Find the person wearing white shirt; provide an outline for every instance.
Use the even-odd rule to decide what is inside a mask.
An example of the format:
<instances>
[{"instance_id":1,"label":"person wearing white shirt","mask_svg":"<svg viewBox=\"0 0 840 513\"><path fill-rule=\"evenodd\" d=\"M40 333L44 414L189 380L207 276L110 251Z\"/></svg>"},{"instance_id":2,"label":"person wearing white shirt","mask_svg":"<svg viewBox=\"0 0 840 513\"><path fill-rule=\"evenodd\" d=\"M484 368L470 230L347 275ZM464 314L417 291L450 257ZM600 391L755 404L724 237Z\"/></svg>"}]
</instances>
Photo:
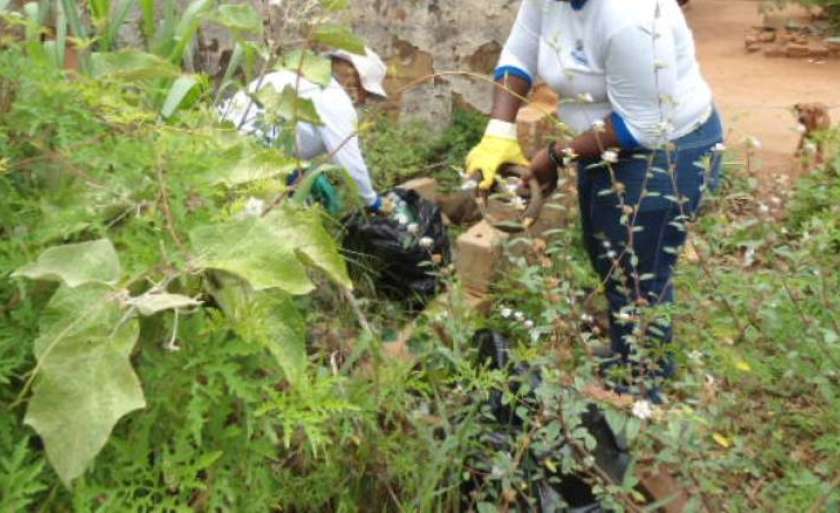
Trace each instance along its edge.
<instances>
[{"instance_id":1,"label":"person wearing white shirt","mask_svg":"<svg viewBox=\"0 0 840 513\"><path fill-rule=\"evenodd\" d=\"M382 84L386 73L386 66L372 50L366 48L366 55L358 55L343 50L330 53L334 78L324 88L291 70L274 71L250 83L245 91L238 91L222 109L224 118L230 121L244 133L269 141L276 139L280 134L277 126L268 126L263 122L264 110L250 98L265 87L273 87L279 95L287 87L294 88L300 98L311 100L322 123L317 124L301 121L296 124L296 156L303 160L311 160L322 155L330 155L333 162L347 171L356 183L363 202L370 210L377 212L383 207L383 200L374 189L368 168L363 157L357 134L358 117L353 103L360 105L365 103L369 95L387 97Z\"/></svg>"},{"instance_id":2,"label":"person wearing white shirt","mask_svg":"<svg viewBox=\"0 0 840 513\"><path fill-rule=\"evenodd\" d=\"M673 333L669 322L659 319L643 334L636 329L641 307L674 302L673 271L686 236L686 222L695 214L707 183L717 186L723 132L710 89L700 71L692 35L677 0L523 0L497 66L493 108L485 136L467 157L467 173L482 173L481 189L492 188L498 168L505 163L529 165L532 175L548 188L556 186L559 170L576 163L584 246L605 287L609 304L612 361L636 369L628 374L662 377L673 373L669 344ZM527 161L516 141L515 117L524 99L537 77L546 82L562 99L556 116L577 135L570 141L554 142Z\"/></svg>"}]
</instances>

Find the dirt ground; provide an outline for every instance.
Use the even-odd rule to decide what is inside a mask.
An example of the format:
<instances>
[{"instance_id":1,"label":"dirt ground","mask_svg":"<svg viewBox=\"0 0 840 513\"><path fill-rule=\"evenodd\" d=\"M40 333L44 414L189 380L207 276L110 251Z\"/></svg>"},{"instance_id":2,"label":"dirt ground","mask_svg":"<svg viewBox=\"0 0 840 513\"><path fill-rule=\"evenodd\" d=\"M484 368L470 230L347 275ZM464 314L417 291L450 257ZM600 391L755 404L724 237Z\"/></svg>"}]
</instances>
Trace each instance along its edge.
<instances>
[{"instance_id":1,"label":"dirt ground","mask_svg":"<svg viewBox=\"0 0 840 513\"><path fill-rule=\"evenodd\" d=\"M745 51L744 37L754 25L760 25L762 18L758 11L759 0L692 0L686 14L694 32L702 69L714 92L718 106L724 117L728 134L727 144L731 148L742 145L746 137L753 136L762 143L757 158L758 175L764 186L778 174L796 175L798 167L792 156L799 138L796 121L790 108L797 102L822 102L832 107L831 114L834 124L840 123L840 60L836 59L817 64L806 59L768 58L760 53L749 54Z\"/></svg>"}]
</instances>

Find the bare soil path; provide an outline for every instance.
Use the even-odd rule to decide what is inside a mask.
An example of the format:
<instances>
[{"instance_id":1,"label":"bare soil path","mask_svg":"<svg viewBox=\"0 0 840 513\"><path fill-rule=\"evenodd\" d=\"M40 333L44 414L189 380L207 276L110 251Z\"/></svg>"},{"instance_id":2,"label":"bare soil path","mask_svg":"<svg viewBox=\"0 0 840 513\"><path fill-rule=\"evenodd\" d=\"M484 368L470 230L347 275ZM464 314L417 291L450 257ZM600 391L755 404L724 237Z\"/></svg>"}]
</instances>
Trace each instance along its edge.
<instances>
[{"instance_id":1,"label":"bare soil path","mask_svg":"<svg viewBox=\"0 0 840 513\"><path fill-rule=\"evenodd\" d=\"M820 101L832 107L831 114L834 124L840 123L840 60L835 59L817 63L804 59L768 58L760 53L749 54L745 51L744 37L752 27L761 23L762 18L758 11L760 2L756 0L693 0L685 12L694 32L702 69L713 90L718 106L724 117L728 134L727 143L731 148L742 144L746 137L753 136L762 143L757 155L758 176L764 187L773 186L776 175L782 174L793 177L799 172L793 156L798 141L797 124L791 110L794 103Z\"/></svg>"}]
</instances>

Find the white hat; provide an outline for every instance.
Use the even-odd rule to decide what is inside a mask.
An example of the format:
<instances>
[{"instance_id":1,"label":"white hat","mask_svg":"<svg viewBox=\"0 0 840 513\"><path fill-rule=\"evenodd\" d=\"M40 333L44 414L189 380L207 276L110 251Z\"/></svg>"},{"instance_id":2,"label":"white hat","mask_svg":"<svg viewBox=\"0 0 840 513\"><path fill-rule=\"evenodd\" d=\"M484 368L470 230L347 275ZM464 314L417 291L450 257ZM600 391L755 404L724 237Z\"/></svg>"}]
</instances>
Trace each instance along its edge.
<instances>
[{"instance_id":1,"label":"white hat","mask_svg":"<svg viewBox=\"0 0 840 513\"><path fill-rule=\"evenodd\" d=\"M388 97L383 87L383 82L386 76L387 68L385 64L379 56L369 48L365 47L366 55L355 54L344 50L336 50L329 53L331 57L339 58L351 62L357 71L360 78L362 87L370 93L383 97Z\"/></svg>"}]
</instances>

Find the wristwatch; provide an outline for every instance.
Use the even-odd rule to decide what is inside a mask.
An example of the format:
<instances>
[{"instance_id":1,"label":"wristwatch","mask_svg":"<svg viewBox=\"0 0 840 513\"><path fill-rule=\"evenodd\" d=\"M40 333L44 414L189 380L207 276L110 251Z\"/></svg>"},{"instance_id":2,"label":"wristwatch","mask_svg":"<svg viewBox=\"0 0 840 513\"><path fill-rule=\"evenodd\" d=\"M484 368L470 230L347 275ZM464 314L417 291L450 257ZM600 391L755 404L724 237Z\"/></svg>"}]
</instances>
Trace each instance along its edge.
<instances>
[{"instance_id":1,"label":"wristwatch","mask_svg":"<svg viewBox=\"0 0 840 513\"><path fill-rule=\"evenodd\" d=\"M558 169L561 168L567 167L572 164L577 157L571 148L567 147L562 150L563 156L559 155L555 148L558 141L552 141L548 147L548 154L551 161Z\"/></svg>"}]
</instances>

